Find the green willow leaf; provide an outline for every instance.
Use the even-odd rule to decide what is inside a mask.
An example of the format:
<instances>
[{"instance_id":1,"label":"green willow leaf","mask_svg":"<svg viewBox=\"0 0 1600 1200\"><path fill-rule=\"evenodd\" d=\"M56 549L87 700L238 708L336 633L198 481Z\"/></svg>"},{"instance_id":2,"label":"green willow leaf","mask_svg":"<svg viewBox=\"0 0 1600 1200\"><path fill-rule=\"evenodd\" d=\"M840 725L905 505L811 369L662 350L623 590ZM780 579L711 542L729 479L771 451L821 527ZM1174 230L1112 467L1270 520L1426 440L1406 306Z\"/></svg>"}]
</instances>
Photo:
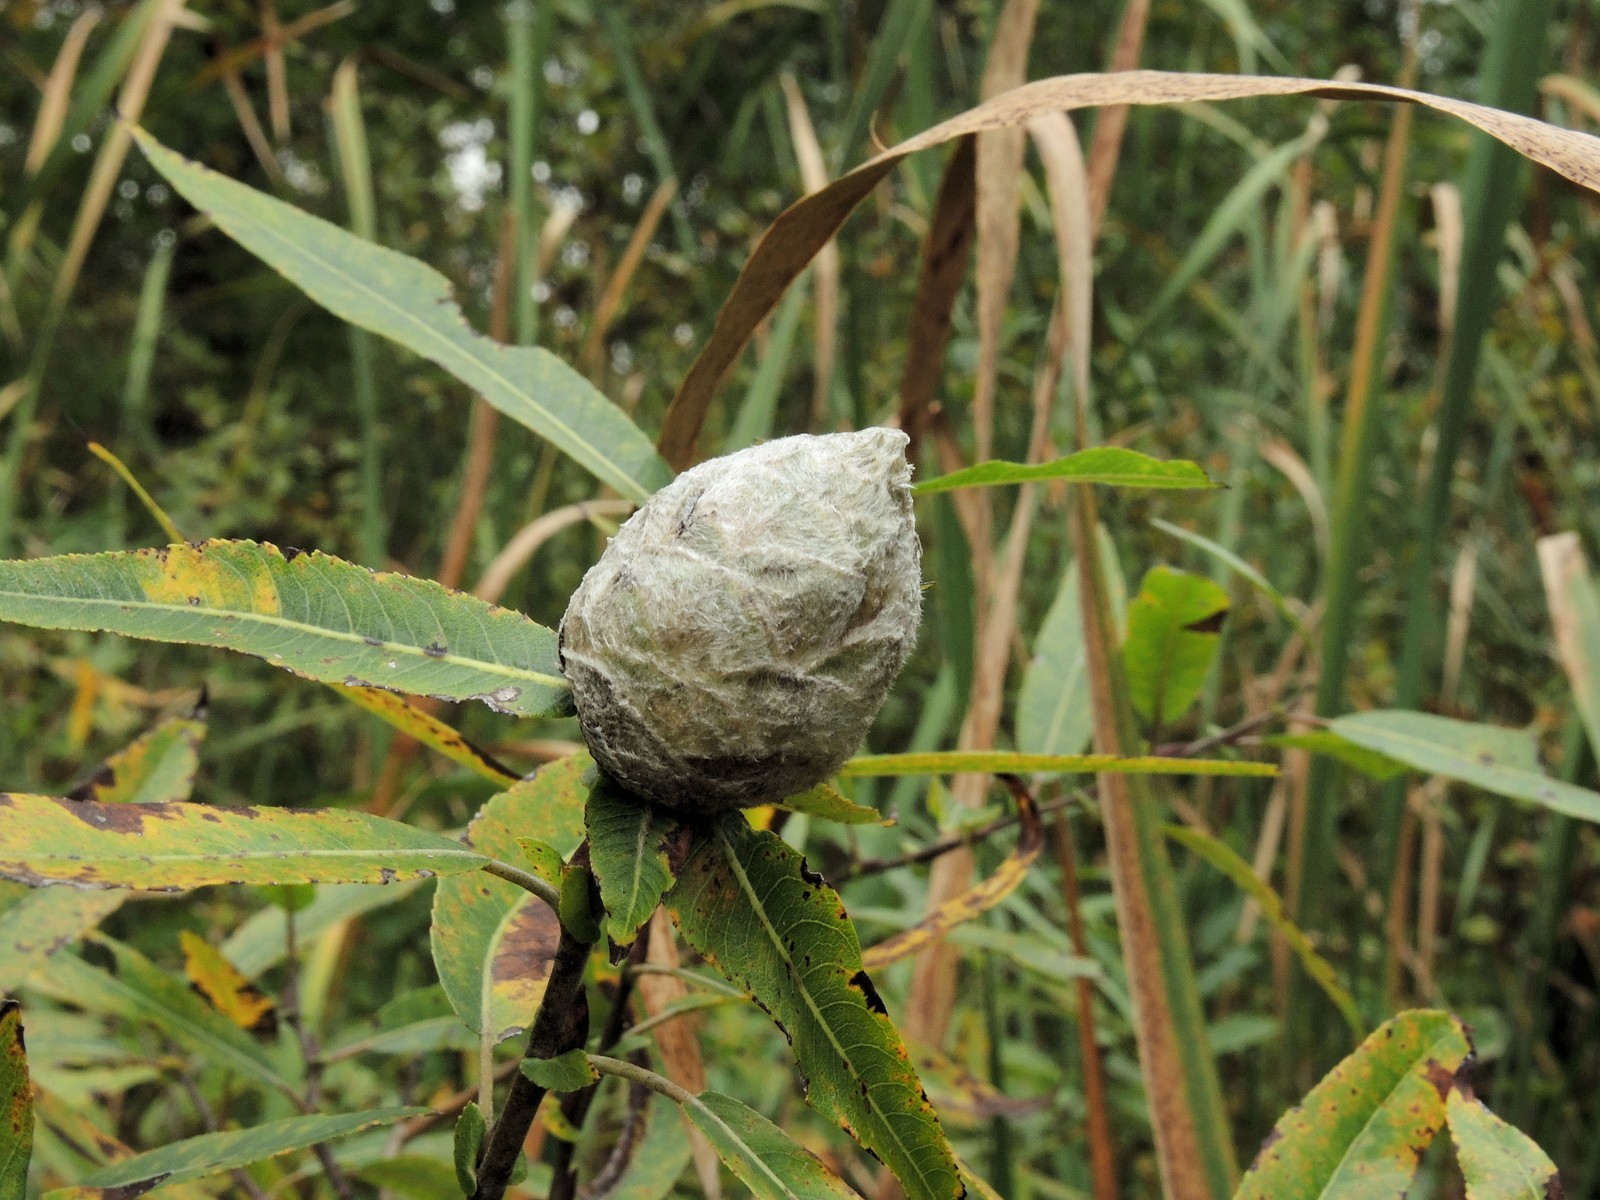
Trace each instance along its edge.
<instances>
[{"instance_id":1,"label":"green willow leaf","mask_svg":"<svg viewBox=\"0 0 1600 1200\"><path fill-rule=\"evenodd\" d=\"M362 812L169 804L122 805L0 793L0 874L36 887L57 882L88 888L129 888L170 891L226 883L380 883L478 870L488 859L452 839Z\"/></svg>"},{"instance_id":2,"label":"green willow leaf","mask_svg":"<svg viewBox=\"0 0 1600 1200\"><path fill-rule=\"evenodd\" d=\"M958 1173L938 1118L927 1101L900 1038L863 967L859 941L836 892L808 870L802 857L771 833L751 829L743 815L733 814L706 828L666 900L688 942L730 980L755 997L790 1038L812 1107L841 1125L890 1169L912 1200L945 1200L963 1192Z\"/></svg>"},{"instance_id":3,"label":"green willow leaf","mask_svg":"<svg viewBox=\"0 0 1600 1200\"><path fill-rule=\"evenodd\" d=\"M1505 797L1536 803L1568 816L1600 823L1600 793L1546 776L1536 768L1532 739L1523 731L1465 722L1425 713L1393 710L1376 710L1333 719L1327 729L1347 741L1399 761L1419 771L1454 779Z\"/></svg>"},{"instance_id":4,"label":"green willow leaf","mask_svg":"<svg viewBox=\"0 0 1600 1200\"><path fill-rule=\"evenodd\" d=\"M878 810L855 803L828 784L824 783L790 797L773 806L784 810L850 825L867 824L893 825Z\"/></svg>"},{"instance_id":5,"label":"green willow leaf","mask_svg":"<svg viewBox=\"0 0 1600 1200\"><path fill-rule=\"evenodd\" d=\"M501 412L549 441L625 497L641 501L671 479L671 472L642 431L626 415L558 357L539 347L505 345L472 331L452 296L449 280L426 264L378 245L181 157L138 128L133 133L152 165L194 206L210 216L220 229L304 291L315 302L345 320L387 338L449 371Z\"/></svg>"},{"instance_id":6,"label":"green willow leaf","mask_svg":"<svg viewBox=\"0 0 1600 1200\"><path fill-rule=\"evenodd\" d=\"M579 1048L548 1059L523 1058L520 1069L523 1075L536 1084L548 1090L563 1092L579 1091L598 1081L599 1076L585 1051Z\"/></svg>"},{"instance_id":7,"label":"green willow leaf","mask_svg":"<svg viewBox=\"0 0 1600 1200\"><path fill-rule=\"evenodd\" d=\"M1481 1102L1453 1088L1446 1102L1447 1117L1456 1155L1465 1183L1467 1200L1551 1200L1562 1195L1556 1166L1535 1142L1497 1116Z\"/></svg>"},{"instance_id":8,"label":"green willow leaf","mask_svg":"<svg viewBox=\"0 0 1600 1200\"><path fill-rule=\"evenodd\" d=\"M0 1200L24 1200L32 1150L34 1119L32 1092L24 1043L20 1004L13 1000L0 1001Z\"/></svg>"},{"instance_id":9,"label":"green willow leaf","mask_svg":"<svg viewBox=\"0 0 1600 1200\"><path fill-rule=\"evenodd\" d=\"M683 1106L688 1117L705 1136L729 1170L760 1200L857 1200L857 1194L808 1151L793 1141L783 1130L741 1102L724 1094L706 1091Z\"/></svg>"},{"instance_id":10,"label":"green willow leaf","mask_svg":"<svg viewBox=\"0 0 1600 1200\"><path fill-rule=\"evenodd\" d=\"M1138 594L1128 606L1123 654L1129 697L1137 713L1157 725L1179 718L1200 693L1216 653L1221 625L1230 605L1227 592L1209 578L1157 566L1145 575Z\"/></svg>"},{"instance_id":11,"label":"green willow leaf","mask_svg":"<svg viewBox=\"0 0 1600 1200\"><path fill-rule=\"evenodd\" d=\"M1201 775L1269 777L1278 774L1274 764L1242 761L1144 756L1027 754L1004 751L936 751L932 752L859 756L848 761L839 772L841 777L924 775L948 775L972 772L1032 774L1041 773L1078 774Z\"/></svg>"},{"instance_id":12,"label":"green willow leaf","mask_svg":"<svg viewBox=\"0 0 1600 1200\"><path fill-rule=\"evenodd\" d=\"M604 778L591 789L585 812L592 868L598 879L601 897L606 913L606 929L613 943L620 947L631 946L639 929L649 920L674 880L665 853L665 841L678 827L669 815L635 797Z\"/></svg>"},{"instance_id":13,"label":"green willow leaf","mask_svg":"<svg viewBox=\"0 0 1600 1200\"><path fill-rule=\"evenodd\" d=\"M441 879L435 892L430 936L434 961L443 989L461 1020L476 1033L500 1041L527 1027L542 999L560 932L557 918L547 904L515 884L482 873ZM470 824L466 837L473 849L512 864L521 858L519 840L532 838L549 844L565 857L583 840L584 773L593 767L586 753L578 753L544 766L535 775L489 800Z\"/></svg>"},{"instance_id":14,"label":"green willow leaf","mask_svg":"<svg viewBox=\"0 0 1600 1200\"><path fill-rule=\"evenodd\" d=\"M244 1130L203 1134L127 1159L89 1174L75 1187L46 1193L46 1200L65 1200L92 1197L135 1196L152 1187L194 1180L374 1128L396 1124L402 1120L430 1112L425 1108L410 1107L381 1109L355 1113L291 1117Z\"/></svg>"},{"instance_id":15,"label":"green willow leaf","mask_svg":"<svg viewBox=\"0 0 1600 1200\"><path fill-rule=\"evenodd\" d=\"M570 711L570 689L560 672L554 634L526 617L421 579L372 571L317 552L286 558L274 545L216 540L194 545L0 563L0 620L44 628L112 632L143 639L220 647L253 655L309 679L485 703L500 712L522 716L560 715Z\"/></svg>"},{"instance_id":16,"label":"green willow leaf","mask_svg":"<svg viewBox=\"0 0 1600 1200\"><path fill-rule=\"evenodd\" d=\"M1400 1014L1375 1031L1276 1124L1237 1191L1235 1200L1280 1200L1290 1196L1321 1200L1401 1200L1412 1183L1420 1157L1445 1122L1445 1097L1472 1050L1463 1025L1452 1015L1443 1011L1416 1010Z\"/></svg>"},{"instance_id":17,"label":"green willow leaf","mask_svg":"<svg viewBox=\"0 0 1600 1200\"><path fill-rule=\"evenodd\" d=\"M913 487L913 494L926 495L965 488L1060 480L1069 482L1149 489L1213 489L1219 487L1198 465L1183 460L1165 461L1123 448L1102 447L1083 450L1048 463L1032 464L989 461L920 482Z\"/></svg>"}]
</instances>

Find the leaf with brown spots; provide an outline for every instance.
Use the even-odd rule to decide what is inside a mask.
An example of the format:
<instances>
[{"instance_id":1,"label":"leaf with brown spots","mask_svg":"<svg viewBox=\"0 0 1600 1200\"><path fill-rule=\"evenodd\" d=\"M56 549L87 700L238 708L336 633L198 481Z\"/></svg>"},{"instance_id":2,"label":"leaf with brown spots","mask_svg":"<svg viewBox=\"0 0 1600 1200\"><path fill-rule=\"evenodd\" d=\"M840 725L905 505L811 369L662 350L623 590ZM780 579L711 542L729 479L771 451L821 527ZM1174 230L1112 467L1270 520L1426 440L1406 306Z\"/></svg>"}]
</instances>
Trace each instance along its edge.
<instances>
[{"instance_id":1,"label":"leaf with brown spots","mask_svg":"<svg viewBox=\"0 0 1600 1200\"><path fill-rule=\"evenodd\" d=\"M192 716L169 719L109 758L91 778L69 795L75 801L147 803L186 800L191 793L198 764L198 748L207 728L199 708ZM0 938L0 986L19 986L51 955L93 929L121 905L126 896L118 891L83 892L69 888L26 891L7 911Z\"/></svg>"},{"instance_id":2,"label":"leaf with brown spots","mask_svg":"<svg viewBox=\"0 0 1600 1200\"><path fill-rule=\"evenodd\" d=\"M34 1118L32 1092L25 1051L20 1003L4 1000L0 1005L0 1200L24 1200L32 1149Z\"/></svg>"},{"instance_id":3,"label":"leaf with brown spots","mask_svg":"<svg viewBox=\"0 0 1600 1200\"><path fill-rule=\"evenodd\" d=\"M545 903L516 885L482 873L441 880L434 897L431 939L435 966L450 1002L464 1023L475 1032L498 1042L527 1026L542 999L560 932L556 916ZM520 840L531 839L545 843L565 858L584 838L583 813L587 788L581 780L593 764L586 753L579 753L546 765L531 778L490 799L469 826L467 837L472 848L509 863L522 860Z\"/></svg>"},{"instance_id":4,"label":"leaf with brown spots","mask_svg":"<svg viewBox=\"0 0 1600 1200\"><path fill-rule=\"evenodd\" d=\"M1535 1142L1490 1111L1483 1103L1458 1088L1451 1089L1446 1103L1447 1117L1456 1155L1465 1183L1467 1200L1561 1200L1563 1193L1556 1166Z\"/></svg>"},{"instance_id":5,"label":"leaf with brown spots","mask_svg":"<svg viewBox=\"0 0 1600 1200\"><path fill-rule=\"evenodd\" d=\"M526 617L427 580L369 570L316 551L287 558L272 544L216 540L155 549L0 562L0 620L43 628L111 632L142 639L216 647L249 654L309 679L484 703L498 711L523 717L570 713L570 688L559 670L555 634Z\"/></svg>"},{"instance_id":6,"label":"leaf with brown spots","mask_svg":"<svg viewBox=\"0 0 1600 1200\"><path fill-rule=\"evenodd\" d=\"M220 1014L247 1031L269 1034L276 1028L276 1005L247 978L214 946L188 929L178 934L185 961L185 974L192 988Z\"/></svg>"},{"instance_id":7,"label":"leaf with brown spots","mask_svg":"<svg viewBox=\"0 0 1600 1200\"><path fill-rule=\"evenodd\" d=\"M1400 1014L1375 1031L1275 1125L1236 1193L1235 1200L1280 1200L1289 1197L1359 1200L1401 1200L1410 1185L1422 1154L1445 1123L1445 1097L1472 1051L1465 1028L1456 1017L1444 1011L1416 1010Z\"/></svg>"},{"instance_id":8,"label":"leaf with brown spots","mask_svg":"<svg viewBox=\"0 0 1600 1200\"><path fill-rule=\"evenodd\" d=\"M198 712L193 715L168 719L109 758L97 773L70 794L71 799L115 803L148 803L185 801L191 797L199 761L198 751L207 729L205 720Z\"/></svg>"},{"instance_id":9,"label":"leaf with brown spots","mask_svg":"<svg viewBox=\"0 0 1600 1200\"><path fill-rule=\"evenodd\" d=\"M487 859L451 838L361 812L170 804L124 805L0 793L0 874L34 886L66 884L87 888L129 888L170 891L226 883L388 883L411 878L476 871Z\"/></svg>"},{"instance_id":10,"label":"leaf with brown spots","mask_svg":"<svg viewBox=\"0 0 1600 1200\"><path fill-rule=\"evenodd\" d=\"M836 892L808 870L803 859L774 834L751 829L743 814L733 814L704 829L665 901L688 942L764 1008L789 1038L813 1108L840 1124L892 1171L911 1200L947 1200L964 1192L949 1145L896 1030L863 969L859 941Z\"/></svg>"},{"instance_id":11,"label":"leaf with brown spots","mask_svg":"<svg viewBox=\"0 0 1600 1200\"><path fill-rule=\"evenodd\" d=\"M393 692L374 687L348 687L341 684L329 684L335 692L447 759L502 787L514 784L520 776L469 741L454 728Z\"/></svg>"}]
</instances>

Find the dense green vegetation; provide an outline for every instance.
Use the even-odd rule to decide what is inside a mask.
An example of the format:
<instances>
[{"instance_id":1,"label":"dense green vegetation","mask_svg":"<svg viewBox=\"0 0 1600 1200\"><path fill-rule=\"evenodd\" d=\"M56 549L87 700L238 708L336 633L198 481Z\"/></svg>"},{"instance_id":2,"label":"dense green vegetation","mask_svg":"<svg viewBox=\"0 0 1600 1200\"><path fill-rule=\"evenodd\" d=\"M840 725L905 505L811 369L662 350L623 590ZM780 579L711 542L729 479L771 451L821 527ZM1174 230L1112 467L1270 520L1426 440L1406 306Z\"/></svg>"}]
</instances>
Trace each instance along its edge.
<instances>
[{"instance_id":1,"label":"dense green vegetation","mask_svg":"<svg viewBox=\"0 0 1600 1200\"><path fill-rule=\"evenodd\" d=\"M1545 1148L1573 1197L1600 1194L1600 910L1595 907L1600 608L1583 559L1598 552L1600 353L1593 330L1600 158L1559 173L1430 108L1267 94L1074 112L1088 168L1060 123L979 147L975 217L968 144L942 143L896 164L789 292L729 294L764 230L802 194L1016 82L1114 67L1396 82L1581 128L1600 122L1593 15L1540 0L1418 5L1034 5L996 0L669 4L109 5L13 1L0 15L0 619L0 645L0 871L25 882L78 878L63 847L120 886L198 887L182 896L1 885L0 992L22 1000L36 1117L32 1187L66 1187L134 1150L177 1155L115 1184L200 1164L239 1194L470 1194L476 1142L516 1077L567 1095L538 1122L528 1194L568 1195L570 1167L598 1195L699 1195L718 1168L686 1145L673 1099L745 1185L776 1160L798 1195L873 1194L880 1166L835 1127L841 1118L903 1183L912 1172L848 1101L804 1103L793 1061L825 1092L850 1090L802 1006L776 1031L795 994L683 882L743 867L775 895L813 868L839 889L896 1032L867 1017L873 987L842 989L875 1037L903 1037L918 1075L873 1086L924 1089L962 1163L1004 1197L1227 1196L1282 1113L1335 1067L1359 1104L1432 1106L1370 1155L1428 1196L1515 1196L1496 1172L1545 1168L1475 1097ZM618 521L678 468L776 436L890 424L908 427L921 481L992 459L1038 463L1097 446L1026 486L1015 470L923 490L915 504L927 582L923 636L862 752L1154 756L1144 765L1028 760L861 760L787 809L698 832L611 797L602 835L549 634ZM373 855L148 874L137 842L75 843L63 797L344 810L284 837L341 839ZM317 556L234 547L33 565L33 559L242 538L469 590L506 606L475 655L459 636L484 610L421 583L381 578L402 617L378 632L362 613L285 665L333 690L203 646L274 656L270 644L208 632L214 613L250 611L253 580L332 590L367 573ZM342 307L336 289L396 269L282 207L315 215L441 272L473 329L526 349L515 361L458 331L447 348L407 331L451 320L421 274ZM1289 1116L1240 1195L1320 1194L1340 1126ZM518 1052L547 978L591 999L595 1055ZM693 990L603 954L582 956L605 934L621 946L666 892ZM89 589L196 587L185 632L66 612ZM419 641L401 682L427 710L366 689L417 612L450 628L452 656ZM698 427L691 365L706 343L739 352ZM640 1035L616 1036L672 1002L699 1010L697 1039ZM182 849L202 818L178 809L132 823ZM847 928L810 886L790 907L847 948ZM922 266L930 240L961 270L942 292ZM494 967L504 920L521 922L516 969ZM970 911L919 939L916 923L953 900ZM512 867L476 898L483 853ZM530 363L500 391L482 363ZM512 642L520 694L495 699ZM450 840L481 810L471 855Z\"/></svg>"}]
</instances>

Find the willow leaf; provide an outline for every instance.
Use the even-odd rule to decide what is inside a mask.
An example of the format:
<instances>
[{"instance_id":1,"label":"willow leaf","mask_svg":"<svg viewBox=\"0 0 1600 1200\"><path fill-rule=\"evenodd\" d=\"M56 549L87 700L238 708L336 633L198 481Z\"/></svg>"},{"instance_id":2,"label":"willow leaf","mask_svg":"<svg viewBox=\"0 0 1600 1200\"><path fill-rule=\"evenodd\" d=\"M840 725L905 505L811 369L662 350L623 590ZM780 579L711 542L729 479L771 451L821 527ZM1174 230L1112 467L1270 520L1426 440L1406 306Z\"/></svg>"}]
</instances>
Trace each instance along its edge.
<instances>
[{"instance_id":1,"label":"willow leaf","mask_svg":"<svg viewBox=\"0 0 1600 1200\"><path fill-rule=\"evenodd\" d=\"M24 1043L20 1004L13 1000L0 1001L0 1200L24 1200L32 1148L34 1120L31 1086Z\"/></svg>"},{"instance_id":2,"label":"willow leaf","mask_svg":"<svg viewBox=\"0 0 1600 1200\"><path fill-rule=\"evenodd\" d=\"M966 488L1011 485L1027 482L1058 481L1148 489L1211 489L1219 487L1197 464L1183 460L1163 461L1134 451L1115 447L1089 448L1047 463L1027 464L991 460L920 482L913 487L914 494L925 495Z\"/></svg>"},{"instance_id":3,"label":"willow leaf","mask_svg":"<svg viewBox=\"0 0 1600 1200\"><path fill-rule=\"evenodd\" d=\"M771 833L751 829L743 816L734 813L705 830L666 901L687 941L729 978L761 1003L790 1039L813 1107L845 1128L892 1171L911 1200L946 1200L962 1193L958 1171L936 1114L928 1103L899 1036L862 965L860 944L836 893L807 868L802 857Z\"/></svg>"},{"instance_id":4,"label":"willow leaf","mask_svg":"<svg viewBox=\"0 0 1600 1200\"><path fill-rule=\"evenodd\" d=\"M483 396L491 406L540 435L626 497L641 501L670 480L672 474L641 430L619 409L558 357L539 347L505 345L472 331L453 298L449 280L426 264L378 245L183 158L137 128L133 134L151 163L189 202L212 218L220 229L304 291L315 302L346 321L387 338L437 364Z\"/></svg>"},{"instance_id":5,"label":"willow leaf","mask_svg":"<svg viewBox=\"0 0 1600 1200\"><path fill-rule=\"evenodd\" d=\"M570 690L560 671L554 634L528 618L427 581L390 573L377 573L318 552L285 557L276 547L251 541L213 541L155 549L0 562L0 620L44 628L106 631L143 639L218 647L250 654L307 678L355 687L371 686L452 700L478 700L501 712L522 716L556 715L570 711Z\"/></svg>"},{"instance_id":6,"label":"willow leaf","mask_svg":"<svg viewBox=\"0 0 1600 1200\"><path fill-rule=\"evenodd\" d=\"M650 918L673 881L663 843L677 826L669 816L604 779L591 790L585 812L592 866L600 884L601 898L607 914L606 928L612 941L619 946L631 946L638 931Z\"/></svg>"},{"instance_id":7,"label":"willow leaf","mask_svg":"<svg viewBox=\"0 0 1600 1200\"><path fill-rule=\"evenodd\" d=\"M0 793L0 874L37 887L57 882L81 887L175 890L226 883L378 883L476 870L488 859L454 840L404 824L360 812L172 804L122 805Z\"/></svg>"},{"instance_id":8,"label":"willow leaf","mask_svg":"<svg viewBox=\"0 0 1600 1200\"><path fill-rule=\"evenodd\" d=\"M545 903L518 886L486 874L456 876L440 881L434 897L431 943L436 970L451 1004L466 1026L496 1042L528 1026L543 997L560 930L556 916ZM571 853L583 839L584 773L592 767L588 755L579 753L543 766L535 775L487 801L469 827L467 837L472 849L511 863L521 859L520 839L532 838L550 844L563 856Z\"/></svg>"}]
</instances>

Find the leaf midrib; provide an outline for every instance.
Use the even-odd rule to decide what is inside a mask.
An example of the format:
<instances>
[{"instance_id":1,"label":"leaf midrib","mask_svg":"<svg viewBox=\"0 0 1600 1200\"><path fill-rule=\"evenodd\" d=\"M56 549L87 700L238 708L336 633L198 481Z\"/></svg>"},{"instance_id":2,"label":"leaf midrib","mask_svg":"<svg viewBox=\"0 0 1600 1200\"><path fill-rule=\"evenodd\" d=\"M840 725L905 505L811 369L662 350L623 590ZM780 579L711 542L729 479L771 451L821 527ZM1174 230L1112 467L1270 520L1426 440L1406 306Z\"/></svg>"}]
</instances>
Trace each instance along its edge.
<instances>
[{"instance_id":1,"label":"leaf midrib","mask_svg":"<svg viewBox=\"0 0 1600 1200\"><path fill-rule=\"evenodd\" d=\"M935 1194L932 1184L888 1117L878 1103L871 1086L862 1077L815 1003L805 976L795 965L780 937L767 918L766 912L749 879L724 828L718 825L716 834L726 857L760 924L797 983L799 995L853 1079L862 1084L864 1098L900 1151L909 1168L915 1171L929 1194Z\"/></svg>"},{"instance_id":2,"label":"leaf midrib","mask_svg":"<svg viewBox=\"0 0 1600 1200\"><path fill-rule=\"evenodd\" d=\"M121 600L99 597L62 597L0 589L0 598L39 603L140 609L163 613L174 613L189 617L224 615L236 617L243 622L278 628L360 646L377 652L380 648L369 645L362 634L344 632L249 610L172 604L142 600ZM564 677L450 653L430 654L423 648L385 640L381 651L393 651L406 658L465 667L501 677L531 681L560 690L568 689L571 685ZM136 637L151 639L150 634L129 634ZM265 659L267 655L248 652ZM209 640L200 644L215 645Z\"/></svg>"},{"instance_id":3,"label":"leaf midrib","mask_svg":"<svg viewBox=\"0 0 1600 1200\"><path fill-rule=\"evenodd\" d=\"M1450 1038L1453 1029L1436 1037L1425 1046L1379 1102L1373 1106L1372 1112L1347 1147L1325 1183L1317 1193L1317 1200L1322 1200L1336 1194L1333 1190L1351 1156L1395 1094L1421 1063L1427 1061L1437 1047Z\"/></svg>"}]
</instances>

